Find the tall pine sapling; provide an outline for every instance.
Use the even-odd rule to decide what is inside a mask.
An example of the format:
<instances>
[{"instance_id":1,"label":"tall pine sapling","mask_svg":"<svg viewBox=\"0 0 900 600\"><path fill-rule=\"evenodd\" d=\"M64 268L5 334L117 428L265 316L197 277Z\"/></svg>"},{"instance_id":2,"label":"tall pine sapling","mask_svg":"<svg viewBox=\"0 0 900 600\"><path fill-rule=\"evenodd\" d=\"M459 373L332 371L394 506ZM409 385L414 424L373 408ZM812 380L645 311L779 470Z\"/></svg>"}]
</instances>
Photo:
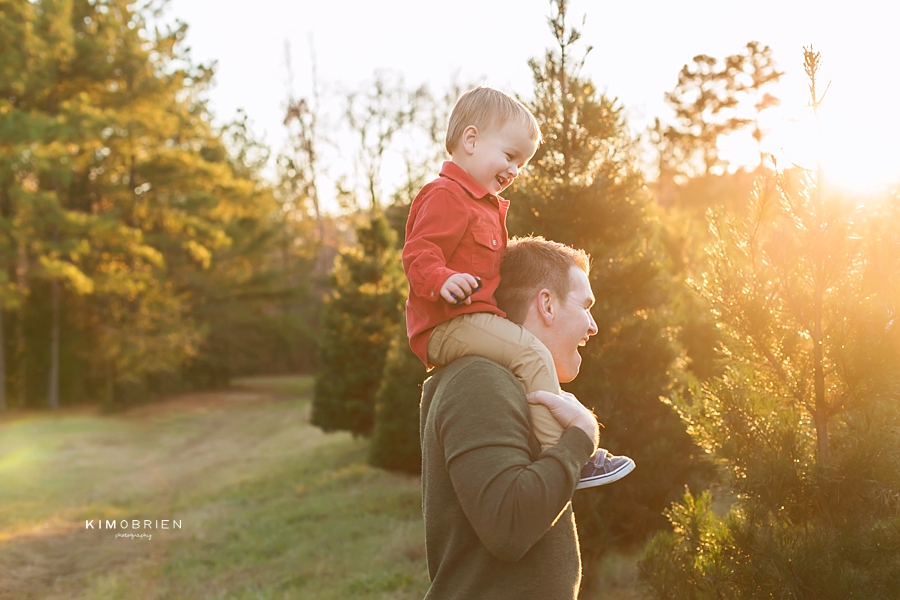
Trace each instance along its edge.
<instances>
[{"instance_id":1,"label":"tall pine sapling","mask_svg":"<svg viewBox=\"0 0 900 600\"><path fill-rule=\"evenodd\" d=\"M405 287L403 274L393 232L382 214L376 211L367 225L357 229L358 245L340 254L332 275L332 293L326 298L323 316L323 331L320 338L320 368L317 374L312 411L312 423L326 431L345 430L357 435L370 435L373 429L375 396L380 384L390 341L399 325Z\"/></svg>"},{"instance_id":2,"label":"tall pine sapling","mask_svg":"<svg viewBox=\"0 0 900 600\"><path fill-rule=\"evenodd\" d=\"M674 531L655 538L643 559L643 576L656 598L874 598L886 600L900 595L900 408L897 403L900 345L890 322L891 309L898 303L897 282L900 260L886 259L885 244L897 252L897 243L875 214L868 214L852 199L825 194L822 169L799 174L784 173L760 179L746 216L714 214L710 221L714 242L710 250L710 267L697 285L710 304L723 335L724 371L695 394L677 402L695 440L721 465L736 499L725 518L714 517L709 503L688 493L683 504L668 513ZM817 109L816 77L821 58L810 47L803 53L810 81L811 106Z\"/></svg>"},{"instance_id":3,"label":"tall pine sapling","mask_svg":"<svg viewBox=\"0 0 900 600\"><path fill-rule=\"evenodd\" d=\"M370 447L369 462L374 466L390 470L418 474L421 470L421 453L419 427L419 408L422 389L421 385L426 375L426 370L420 359L410 350L405 325L402 321L392 340L385 364L383 377L376 397L374 430Z\"/></svg>"},{"instance_id":4,"label":"tall pine sapling","mask_svg":"<svg viewBox=\"0 0 900 600\"><path fill-rule=\"evenodd\" d=\"M510 192L509 230L514 234L532 233L586 250L594 258L591 279L597 302L592 312L601 332L581 350L584 361L578 379L564 386L595 411L606 425L601 444L612 452L632 456L639 467L626 478L607 488L577 493L574 499L584 562L584 594L595 594L600 560L614 546L638 543L665 523L660 513L698 473L697 453L675 412L658 398L669 393L679 353L668 311L673 295L681 293L667 275L666 257L658 243L659 224L637 168L621 105L598 91L592 82L579 73L585 57L579 49L580 33L566 24L567 1L558 0L548 23L556 43L542 59L530 61L534 82L534 100L530 106L539 123L545 140Z\"/></svg>"}]
</instances>

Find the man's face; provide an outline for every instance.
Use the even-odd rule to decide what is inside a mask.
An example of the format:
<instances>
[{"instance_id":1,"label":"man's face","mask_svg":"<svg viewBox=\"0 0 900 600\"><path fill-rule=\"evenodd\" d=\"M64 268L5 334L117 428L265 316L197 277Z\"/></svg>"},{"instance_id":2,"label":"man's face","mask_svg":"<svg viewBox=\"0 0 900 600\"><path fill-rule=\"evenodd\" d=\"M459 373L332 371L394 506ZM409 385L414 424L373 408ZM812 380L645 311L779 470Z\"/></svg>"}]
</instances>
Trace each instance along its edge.
<instances>
[{"instance_id":1,"label":"man's face","mask_svg":"<svg viewBox=\"0 0 900 600\"><path fill-rule=\"evenodd\" d=\"M580 268L573 266L570 271L570 292L564 299L553 299L556 315L544 342L553 357L560 382L568 382L574 379L578 374L582 360L578 348L585 345L590 337L598 333L597 325L590 312L595 300L588 277Z\"/></svg>"}]
</instances>

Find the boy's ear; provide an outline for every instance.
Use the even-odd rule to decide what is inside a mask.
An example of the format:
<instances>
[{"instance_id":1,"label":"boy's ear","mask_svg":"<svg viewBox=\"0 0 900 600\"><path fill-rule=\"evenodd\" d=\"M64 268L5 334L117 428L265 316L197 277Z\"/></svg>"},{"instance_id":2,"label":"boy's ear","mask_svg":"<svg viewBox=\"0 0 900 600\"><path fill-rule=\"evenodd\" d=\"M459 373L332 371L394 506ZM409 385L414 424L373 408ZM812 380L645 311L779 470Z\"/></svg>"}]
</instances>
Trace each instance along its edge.
<instances>
[{"instance_id":1,"label":"boy's ear","mask_svg":"<svg viewBox=\"0 0 900 600\"><path fill-rule=\"evenodd\" d=\"M473 124L464 129L460 141L460 146L467 154L472 154L474 151L478 136L478 130Z\"/></svg>"}]
</instances>

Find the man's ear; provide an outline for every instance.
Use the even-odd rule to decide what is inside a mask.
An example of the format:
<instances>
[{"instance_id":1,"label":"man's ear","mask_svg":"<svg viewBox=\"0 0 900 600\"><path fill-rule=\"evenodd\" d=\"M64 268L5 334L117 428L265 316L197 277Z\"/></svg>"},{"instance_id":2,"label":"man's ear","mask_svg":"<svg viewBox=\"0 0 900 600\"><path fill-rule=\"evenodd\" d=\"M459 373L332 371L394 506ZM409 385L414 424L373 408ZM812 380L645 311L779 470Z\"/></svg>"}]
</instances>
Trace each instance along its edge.
<instances>
[{"instance_id":1,"label":"man's ear","mask_svg":"<svg viewBox=\"0 0 900 600\"><path fill-rule=\"evenodd\" d=\"M544 288L538 294L536 299L538 315L544 325L549 327L554 322L556 308L553 301L553 295L548 289Z\"/></svg>"},{"instance_id":2,"label":"man's ear","mask_svg":"<svg viewBox=\"0 0 900 600\"><path fill-rule=\"evenodd\" d=\"M472 154L474 151L478 136L478 130L473 124L464 129L460 139L460 146L462 150L468 154Z\"/></svg>"}]
</instances>

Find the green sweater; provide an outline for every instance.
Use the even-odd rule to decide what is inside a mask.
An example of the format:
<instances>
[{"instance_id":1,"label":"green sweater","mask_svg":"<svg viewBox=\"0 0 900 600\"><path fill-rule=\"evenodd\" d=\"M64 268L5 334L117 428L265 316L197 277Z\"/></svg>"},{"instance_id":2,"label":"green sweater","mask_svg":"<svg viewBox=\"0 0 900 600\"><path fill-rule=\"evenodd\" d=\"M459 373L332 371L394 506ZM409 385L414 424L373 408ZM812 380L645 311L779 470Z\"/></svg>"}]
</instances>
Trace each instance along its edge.
<instances>
[{"instance_id":1,"label":"green sweater","mask_svg":"<svg viewBox=\"0 0 900 600\"><path fill-rule=\"evenodd\" d=\"M570 502L583 464L589 459L593 447L587 434L578 428L568 428L557 445L542 453L530 427L529 410L523 387L510 371L491 361L478 356L459 359L424 383L421 410L423 509L426 533L426 552L431 585L425 600L505 600L560 600L576 598L581 576L581 563L574 517Z\"/></svg>"}]
</instances>

